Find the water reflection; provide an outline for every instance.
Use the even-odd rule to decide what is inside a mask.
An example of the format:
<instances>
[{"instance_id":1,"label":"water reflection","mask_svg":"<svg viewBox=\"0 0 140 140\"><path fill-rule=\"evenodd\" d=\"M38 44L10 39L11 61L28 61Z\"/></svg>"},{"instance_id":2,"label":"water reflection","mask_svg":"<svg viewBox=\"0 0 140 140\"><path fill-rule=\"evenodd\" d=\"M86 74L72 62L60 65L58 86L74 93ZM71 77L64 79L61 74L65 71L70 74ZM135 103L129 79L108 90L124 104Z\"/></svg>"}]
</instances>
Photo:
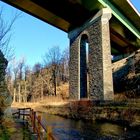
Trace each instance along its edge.
<instances>
[{"instance_id":1,"label":"water reflection","mask_svg":"<svg viewBox=\"0 0 140 140\"><path fill-rule=\"evenodd\" d=\"M100 132L102 135L111 136L119 136L121 133L121 136L124 132L124 131L121 126L109 123L104 123L100 125Z\"/></svg>"},{"instance_id":2,"label":"water reflection","mask_svg":"<svg viewBox=\"0 0 140 140\"><path fill-rule=\"evenodd\" d=\"M43 121L43 123L45 127L48 126L50 130L51 127L52 134L59 140L123 140L136 139L140 139L140 136L139 131L133 130L129 130L125 131L125 126L120 126L115 124L107 123L92 122L82 121L81 120L77 121L69 119L67 119L57 116L47 114L43 113L42 115Z\"/></svg>"}]
</instances>

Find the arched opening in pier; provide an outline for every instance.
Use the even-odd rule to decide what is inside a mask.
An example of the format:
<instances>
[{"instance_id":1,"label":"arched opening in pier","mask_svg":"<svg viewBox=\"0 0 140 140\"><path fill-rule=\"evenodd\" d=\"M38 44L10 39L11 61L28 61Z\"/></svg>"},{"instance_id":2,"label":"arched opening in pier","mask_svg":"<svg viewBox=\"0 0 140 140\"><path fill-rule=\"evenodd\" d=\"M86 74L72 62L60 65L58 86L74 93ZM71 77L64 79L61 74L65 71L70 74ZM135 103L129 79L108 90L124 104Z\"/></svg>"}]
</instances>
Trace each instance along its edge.
<instances>
[{"instance_id":1,"label":"arched opening in pier","mask_svg":"<svg viewBox=\"0 0 140 140\"><path fill-rule=\"evenodd\" d=\"M88 60L89 48L88 37L85 33L84 35L82 35L80 43L80 99L83 98L87 98L88 96L89 87L88 68Z\"/></svg>"}]
</instances>

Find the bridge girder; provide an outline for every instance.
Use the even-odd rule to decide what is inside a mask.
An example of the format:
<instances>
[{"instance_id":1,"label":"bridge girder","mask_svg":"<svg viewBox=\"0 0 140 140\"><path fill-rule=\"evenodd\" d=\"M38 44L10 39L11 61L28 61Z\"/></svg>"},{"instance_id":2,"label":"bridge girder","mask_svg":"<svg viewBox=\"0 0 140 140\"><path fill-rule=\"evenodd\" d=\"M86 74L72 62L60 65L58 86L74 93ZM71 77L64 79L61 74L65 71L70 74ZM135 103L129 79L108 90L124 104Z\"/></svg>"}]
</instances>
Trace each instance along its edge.
<instances>
[{"instance_id":1,"label":"bridge girder","mask_svg":"<svg viewBox=\"0 0 140 140\"><path fill-rule=\"evenodd\" d=\"M113 1L105 0L60 0L62 1L54 0L47 0L43 1L35 0L1 0L13 6L34 16L58 28L66 32L69 32L74 29L81 26L82 25L90 18L94 15L101 9L104 7L108 7L111 8L113 15L112 19L110 21L110 29L114 30L112 31L117 33L113 34L111 30L111 37L112 41L117 42L118 45L124 49L124 47L131 46L135 51L139 46L140 48L140 20L139 15L129 1L130 0L111 0Z\"/></svg>"}]
</instances>

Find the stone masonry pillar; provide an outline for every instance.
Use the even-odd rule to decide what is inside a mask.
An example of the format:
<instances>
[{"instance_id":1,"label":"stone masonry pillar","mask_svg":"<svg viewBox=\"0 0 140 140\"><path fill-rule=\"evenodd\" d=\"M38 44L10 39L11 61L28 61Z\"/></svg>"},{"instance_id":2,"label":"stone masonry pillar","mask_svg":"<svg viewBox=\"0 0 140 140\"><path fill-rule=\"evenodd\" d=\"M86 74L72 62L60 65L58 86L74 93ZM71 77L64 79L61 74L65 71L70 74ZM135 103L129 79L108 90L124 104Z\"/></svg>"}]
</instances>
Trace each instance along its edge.
<instances>
[{"instance_id":1,"label":"stone masonry pillar","mask_svg":"<svg viewBox=\"0 0 140 140\"><path fill-rule=\"evenodd\" d=\"M89 55L89 83L90 97L91 99L100 100L111 100L114 98L113 95L113 84L112 75L111 56L110 36L109 25L109 19L111 18L111 14L110 10L106 9L104 9L98 12L99 16L97 20L91 26L89 31L91 36L90 39L89 50L90 48Z\"/></svg>"},{"instance_id":2,"label":"stone masonry pillar","mask_svg":"<svg viewBox=\"0 0 140 140\"><path fill-rule=\"evenodd\" d=\"M69 83L69 87L70 99L80 99L80 57L79 50L80 52L79 43L79 38L75 39L77 40L72 40L75 38L71 39L70 40L70 56L69 71L69 77L70 75L69 81L70 79Z\"/></svg>"},{"instance_id":3,"label":"stone masonry pillar","mask_svg":"<svg viewBox=\"0 0 140 140\"><path fill-rule=\"evenodd\" d=\"M111 13L110 9L106 8L104 8L98 12L94 17L89 20L82 26L74 30L69 33L70 43L70 98L73 99L80 99L80 89L84 88L80 86L80 67L81 63L80 54L80 44L82 36L86 34L88 38L89 47L88 58L89 62L88 63L89 83L89 92L88 97L89 99L98 100L111 100L114 98L113 89L112 71L111 60L110 32L109 29L109 21L111 17Z\"/></svg>"}]
</instances>

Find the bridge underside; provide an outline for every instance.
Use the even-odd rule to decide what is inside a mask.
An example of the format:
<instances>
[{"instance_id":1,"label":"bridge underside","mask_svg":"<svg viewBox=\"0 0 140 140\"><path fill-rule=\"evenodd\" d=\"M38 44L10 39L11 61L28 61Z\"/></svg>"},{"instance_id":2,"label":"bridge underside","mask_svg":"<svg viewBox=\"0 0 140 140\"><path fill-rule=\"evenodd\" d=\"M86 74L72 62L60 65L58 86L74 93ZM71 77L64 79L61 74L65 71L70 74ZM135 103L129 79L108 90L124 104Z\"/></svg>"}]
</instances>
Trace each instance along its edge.
<instances>
[{"instance_id":1,"label":"bridge underside","mask_svg":"<svg viewBox=\"0 0 140 140\"><path fill-rule=\"evenodd\" d=\"M139 15L135 13L135 9L132 8L128 1L112 0L111 3L107 0L63 0L59 1L53 0L47 0L43 1L35 0L1 0L32 15L66 32L69 32L74 29L81 26L101 9L104 7L109 7L116 10L113 12L113 16L111 20L110 19L111 38L112 54L117 54L117 55L128 52L128 50L131 52L139 48L136 47L140 44L140 40L137 38L138 34L140 38L140 33L136 30L140 30L140 20ZM126 20L124 19L126 23L121 22L121 18L123 18L123 16L126 17ZM136 33L134 33L129 30L132 30ZM129 24L129 22L131 23L133 24ZM137 34L137 37L136 35L133 34Z\"/></svg>"}]
</instances>

